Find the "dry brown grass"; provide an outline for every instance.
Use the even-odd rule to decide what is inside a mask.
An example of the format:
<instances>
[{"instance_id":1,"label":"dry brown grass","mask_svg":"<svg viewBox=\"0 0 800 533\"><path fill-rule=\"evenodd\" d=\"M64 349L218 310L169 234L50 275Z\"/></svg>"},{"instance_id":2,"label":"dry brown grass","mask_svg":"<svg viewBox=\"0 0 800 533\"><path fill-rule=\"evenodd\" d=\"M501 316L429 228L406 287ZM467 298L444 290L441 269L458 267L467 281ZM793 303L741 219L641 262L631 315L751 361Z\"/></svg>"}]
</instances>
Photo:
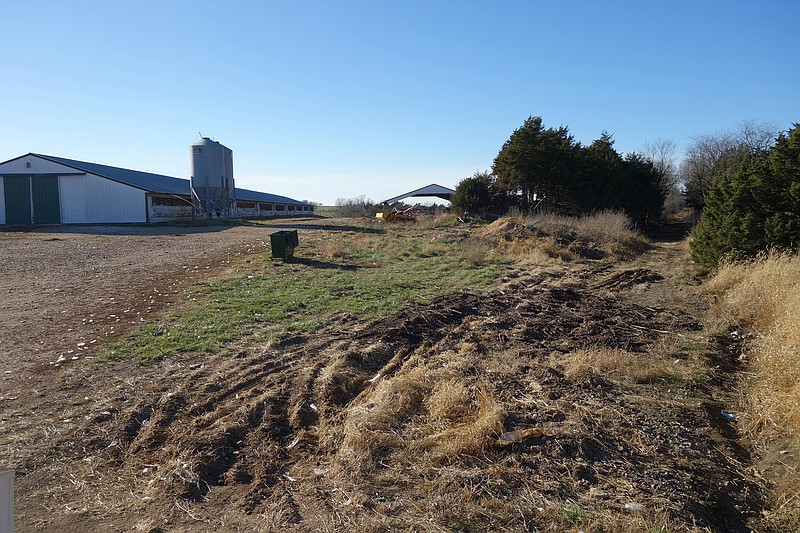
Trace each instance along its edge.
<instances>
[{"instance_id":1,"label":"dry brown grass","mask_svg":"<svg viewBox=\"0 0 800 533\"><path fill-rule=\"evenodd\" d=\"M503 256L523 265L542 266L550 266L564 262L572 261L576 256L572 251L558 244L553 237L542 237L540 238L530 238L494 241L484 238L485 246L489 246Z\"/></svg>"},{"instance_id":2,"label":"dry brown grass","mask_svg":"<svg viewBox=\"0 0 800 533\"><path fill-rule=\"evenodd\" d=\"M478 265L485 263L487 261L490 244L484 239L474 237L470 237L462 242L462 247L464 258L469 264Z\"/></svg>"},{"instance_id":3,"label":"dry brown grass","mask_svg":"<svg viewBox=\"0 0 800 533\"><path fill-rule=\"evenodd\" d=\"M423 368L416 368L409 373L386 379L381 379L370 393L364 396L363 400L350 406L343 427L344 438L337 459L342 467L364 472L370 471L384 456L403 443L402 439L394 429L418 412L422 406L422 401L429 388Z\"/></svg>"},{"instance_id":4,"label":"dry brown grass","mask_svg":"<svg viewBox=\"0 0 800 533\"><path fill-rule=\"evenodd\" d=\"M610 211L603 211L582 217L569 217L545 213L527 215L517 214L499 219L481 230L478 234L484 240L495 243L498 250L515 260L526 263L545 264L555 261L571 261L581 257L599 258L607 256L619 259L629 259L641 253L647 246L647 240L631 229L632 223L629 217L622 212Z\"/></svg>"},{"instance_id":5,"label":"dry brown grass","mask_svg":"<svg viewBox=\"0 0 800 533\"><path fill-rule=\"evenodd\" d=\"M431 404L431 414L434 419L446 412L448 416L448 422L457 424L423 439L415 447L433 450L433 458L437 461L450 461L460 456L478 454L489 442L489 438L497 438L503 431L503 422L504 410L485 388L481 387L474 392L474 400L468 398L468 392L464 385L456 382L446 382L439 390L438 400L444 400L444 405Z\"/></svg>"},{"instance_id":6,"label":"dry brown grass","mask_svg":"<svg viewBox=\"0 0 800 533\"><path fill-rule=\"evenodd\" d=\"M555 362L563 366L565 376L572 381L576 381L594 376L603 376L626 384L683 381L691 378L695 373L693 369L682 361L678 361L651 353L634 353L618 349L600 348L575 351L559 357Z\"/></svg>"},{"instance_id":7,"label":"dry brown grass","mask_svg":"<svg viewBox=\"0 0 800 533\"><path fill-rule=\"evenodd\" d=\"M718 328L737 328L742 333L754 333L755 337L745 345L744 354L754 375L747 386L745 404L747 414L744 427L761 446L766 457L779 454L780 461L772 462L772 478L776 480L776 506L781 514L800 520L800 475L800 456L795 453L780 453L785 447L800 450L800 256L786 253L767 253L752 261L723 264L705 288L716 300L711 312Z\"/></svg>"},{"instance_id":8,"label":"dry brown grass","mask_svg":"<svg viewBox=\"0 0 800 533\"><path fill-rule=\"evenodd\" d=\"M503 430L503 410L485 387L471 386L462 380L449 377L443 369L433 370L424 366L416 366L408 371L381 379L349 407L342 427L343 439L337 458L340 467L351 475L358 473L368 473L387 456L395 450L412 449L429 455L436 462L452 460L460 456L476 454Z\"/></svg>"},{"instance_id":9,"label":"dry brown grass","mask_svg":"<svg viewBox=\"0 0 800 533\"><path fill-rule=\"evenodd\" d=\"M716 304L712 309L713 317L717 319L717 325L723 327L742 327L760 334L764 334L776 329L780 322L794 315L792 311L800 308L791 306L792 299L797 296L800 289L800 258L796 255L777 253L767 253L761 255L752 261L726 263L720 266L713 277L705 286L705 290L716 298Z\"/></svg>"},{"instance_id":10,"label":"dry brown grass","mask_svg":"<svg viewBox=\"0 0 800 533\"><path fill-rule=\"evenodd\" d=\"M454 226L458 221L458 217L452 213L443 213L439 215L421 215L417 217L414 225L420 229L432 229L450 227Z\"/></svg>"},{"instance_id":11,"label":"dry brown grass","mask_svg":"<svg viewBox=\"0 0 800 533\"><path fill-rule=\"evenodd\" d=\"M464 382L453 379L445 379L438 382L434 387L431 393L425 400L425 404L431 417L434 421L449 422L461 419L469 414L470 391Z\"/></svg>"},{"instance_id":12,"label":"dry brown grass","mask_svg":"<svg viewBox=\"0 0 800 533\"><path fill-rule=\"evenodd\" d=\"M334 238L328 238L321 242L318 248L321 257L327 260L334 260L342 258L345 255L346 249L342 242L338 239Z\"/></svg>"},{"instance_id":13,"label":"dry brown grass","mask_svg":"<svg viewBox=\"0 0 800 533\"><path fill-rule=\"evenodd\" d=\"M709 533L710 529L697 527L687 527L683 524L677 524L671 520L667 511L656 508L646 508L640 511L628 511L621 506L616 509L593 510L589 511L574 502L546 502L542 508L541 518L543 523L547 524L544 528L535 530L543 533L570 532L597 533L664 533L680 531L695 533Z\"/></svg>"},{"instance_id":14,"label":"dry brown grass","mask_svg":"<svg viewBox=\"0 0 800 533\"><path fill-rule=\"evenodd\" d=\"M632 222L629 216L622 212L609 210L604 210L578 219L577 226L578 233L582 238L600 243L604 243L615 242L624 243L630 240L635 233L631 231Z\"/></svg>"}]
</instances>

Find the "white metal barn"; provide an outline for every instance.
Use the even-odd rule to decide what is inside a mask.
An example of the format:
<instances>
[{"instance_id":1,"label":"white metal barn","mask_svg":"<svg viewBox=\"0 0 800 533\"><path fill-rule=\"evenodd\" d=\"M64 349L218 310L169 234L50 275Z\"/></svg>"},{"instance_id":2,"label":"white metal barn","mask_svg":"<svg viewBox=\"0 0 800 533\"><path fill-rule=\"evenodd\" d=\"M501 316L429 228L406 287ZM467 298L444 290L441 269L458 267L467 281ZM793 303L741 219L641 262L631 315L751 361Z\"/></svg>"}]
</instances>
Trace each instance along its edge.
<instances>
[{"instance_id":1,"label":"white metal barn","mask_svg":"<svg viewBox=\"0 0 800 533\"><path fill-rule=\"evenodd\" d=\"M116 223L145 223L192 218L193 197L190 180L51 156L30 153L25 155L0 163L0 225ZM234 218L279 215L294 215L311 214L313 208L309 204L281 196L238 188L233 190L228 215Z\"/></svg>"},{"instance_id":2,"label":"white metal barn","mask_svg":"<svg viewBox=\"0 0 800 533\"><path fill-rule=\"evenodd\" d=\"M386 200L380 203L391 204L410 197L438 197L450 201L455 193L455 190L435 184L430 184L430 185L414 190Z\"/></svg>"}]
</instances>

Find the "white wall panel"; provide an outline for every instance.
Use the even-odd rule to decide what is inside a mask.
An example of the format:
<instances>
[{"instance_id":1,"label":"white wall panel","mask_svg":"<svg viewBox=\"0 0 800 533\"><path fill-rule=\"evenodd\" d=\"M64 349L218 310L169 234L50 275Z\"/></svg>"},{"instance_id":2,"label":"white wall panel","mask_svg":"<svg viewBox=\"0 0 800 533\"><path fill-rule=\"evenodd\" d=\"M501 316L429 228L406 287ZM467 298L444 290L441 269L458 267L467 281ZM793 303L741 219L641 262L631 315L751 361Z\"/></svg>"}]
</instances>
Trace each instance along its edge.
<instances>
[{"instance_id":1,"label":"white wall panel","mask_svg":"<svg viewBox=\"0 0 800 533\"><path fill-rule=\"evenodd\" d=\"M35 156L29 155L17 159L0 164L0 174L4 173L13 174L52 174L75 173L80 171L64 165L45 160ZM27 167L27 163L30 163L30 168Z\"/></svg>"},{"instance_id":2,"label":"white wall panel","mask_svg":"<svg viewBox=\"0 0 800 533\"><path fill-rule=\"evenodd\" d=\"M145 191L91 174L81 176L59 176L60 186L62 223L105 223L146 222L146 206Z\"/></svg>"},{"instance_id":3,"label":"white wall panel","mask_svg":"<svg viewBox=\"0 0 800 533\"><path fill-rule=\"evenodd\" d=\"M6 220L4 190L4 185L2 176L0 176L0 225L5 224Z\"/></svg>"},{"instance_id":4,"label":"white wall panel","mask_svg":"<svg viewBox=\"0 0 800 533\"><path fill-rule=\"evenodd\" d=\"M61 207L62 223L88 223L88 203L86 198L87 190L87 175L81 176L59 176L59 188Z\"/></svg>"}]
</instances>

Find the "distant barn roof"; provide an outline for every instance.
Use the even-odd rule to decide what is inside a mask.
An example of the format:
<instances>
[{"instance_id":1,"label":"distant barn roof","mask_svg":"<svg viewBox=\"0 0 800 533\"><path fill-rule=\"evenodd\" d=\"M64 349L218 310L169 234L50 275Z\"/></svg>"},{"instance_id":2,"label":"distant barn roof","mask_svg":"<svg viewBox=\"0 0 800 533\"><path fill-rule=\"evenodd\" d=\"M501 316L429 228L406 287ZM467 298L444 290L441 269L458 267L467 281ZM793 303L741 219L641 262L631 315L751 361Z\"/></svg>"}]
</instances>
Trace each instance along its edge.
<instances>
[{"instance_id":1,"label":"distant barn roof","mask_svg":"<svg viewBox=\"0 0 800 533\"><path fill-rule=\"evenodd\" d=\"M446 187L441 186L437 184L430 184L430 185L420 188L398 196L388 199L383 202L389 204L411 197L438 197L446 200L450 200L455 191Z\"/></svg>"},{"instance_id":2,"label":"distant barn roof","mask_svg":"<svg viewBox=\"0 0 800 533\"><path fill-rule=\"evenodd\" d=\"M186 179L98 164L39 154L30 154L38 157L88 173L100 176L150 192L157 193L180 195L190 195L190 181ZM287 197L245 189L235 188L234 196L237 200L256 201L275 203L300 204L304 203Z\"/></svg>"},{"instance_id":3,"label":"distant barn roof","mask_svg":"<svg viewBox=\"0 0 800 533\"><path fill-rule=\"evenodd\" d=\"M286 197L278 195L245 189L236 188L234 196L238 200L276 203L299 204L305 203Z\"/></svg>"}]
</instances>

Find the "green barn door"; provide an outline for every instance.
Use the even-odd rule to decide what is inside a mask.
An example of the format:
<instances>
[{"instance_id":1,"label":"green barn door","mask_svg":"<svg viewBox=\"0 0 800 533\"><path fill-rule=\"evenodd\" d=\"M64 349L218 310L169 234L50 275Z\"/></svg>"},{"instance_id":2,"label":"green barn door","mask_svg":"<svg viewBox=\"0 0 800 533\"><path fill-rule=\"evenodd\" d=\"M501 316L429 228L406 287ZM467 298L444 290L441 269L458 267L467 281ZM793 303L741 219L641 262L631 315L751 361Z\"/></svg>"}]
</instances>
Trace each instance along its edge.
<instances>
[{"instance_id":1,"label":"green barn door","mask_svg":"<svg viewBox=\"0 0 800 533\"><path fill-rule=\"evenodd\" d=\"M58 182L58 176L32 176L33 218L33 224L61 224Z\"/></svg>"},{"instance_id":2,"label":"green barn door","mask_svg":"<svg viewBox=\"0 0 800 533\"><path fill-rule=\"evenodd\" d=\"M6 175L3 179L4 187L4 194L6 213L6 224L13 225L27 225L31 224L31 199L30 178L27 176L10 176Z\"/></svg>"}]
</instances>

